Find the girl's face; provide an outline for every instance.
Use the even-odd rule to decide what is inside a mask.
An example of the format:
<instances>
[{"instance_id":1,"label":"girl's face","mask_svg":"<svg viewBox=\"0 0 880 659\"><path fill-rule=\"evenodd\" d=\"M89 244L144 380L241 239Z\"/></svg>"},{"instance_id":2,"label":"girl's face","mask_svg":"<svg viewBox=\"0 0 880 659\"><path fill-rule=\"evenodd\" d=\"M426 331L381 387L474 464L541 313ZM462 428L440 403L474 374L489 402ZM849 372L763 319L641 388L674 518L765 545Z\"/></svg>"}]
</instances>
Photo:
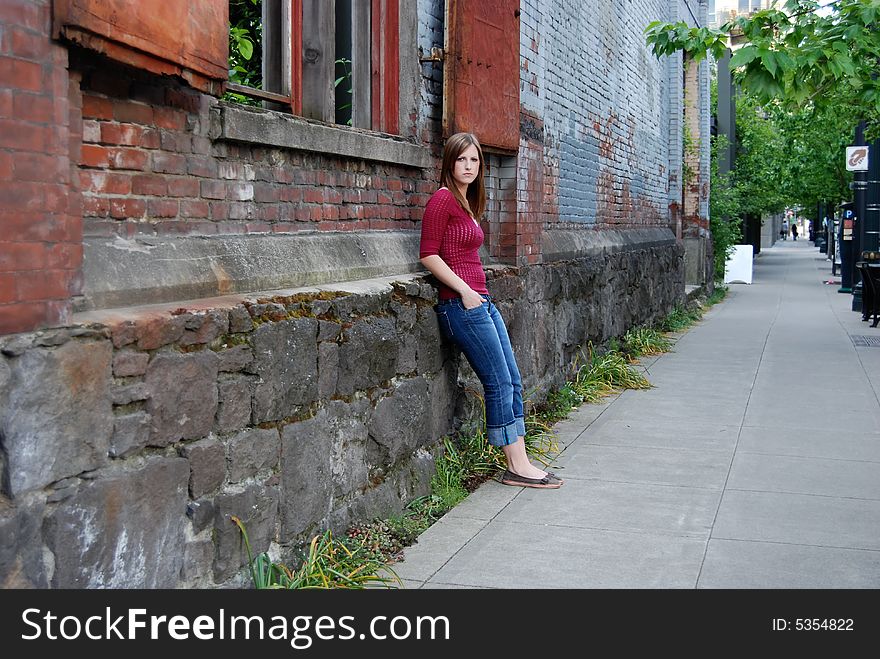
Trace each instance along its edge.
<instances>
[{"instance_id":1,"label":"girl's face","mask_svg":"<svg viewBox=\"0 0 880 659\"><path fill-rule=\"evenodd\" d=\"M479 153L477 149L474 145L470 145L459 155L454 164L452 175L454 180L459 187L465 190L476 178L480 173L480 166Z\"/></svg>"}]
</instances>

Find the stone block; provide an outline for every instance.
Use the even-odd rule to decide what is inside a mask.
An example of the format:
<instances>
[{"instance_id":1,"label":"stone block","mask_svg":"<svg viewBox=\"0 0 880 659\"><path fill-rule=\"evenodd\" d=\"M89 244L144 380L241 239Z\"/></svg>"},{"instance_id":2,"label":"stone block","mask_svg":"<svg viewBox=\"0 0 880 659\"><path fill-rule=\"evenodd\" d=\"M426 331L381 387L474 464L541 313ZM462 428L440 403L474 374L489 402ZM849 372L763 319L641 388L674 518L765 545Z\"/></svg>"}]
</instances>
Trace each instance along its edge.
<instances>
[{"instance_id":1,"label":"stone block","mask_svg":"<svg viewBox=\"0 0 880 659\"><path fill-rule=\"evenodd\" d=\"M398 332L403 333L409 332L415 324L417 319L417 307L413 304L403 304L395 300L390 303L390 307L396 318L396 324Z\"/></svg>"},{"instance_id":2,"label":"stone block","mask_svg":"<svg viewBox=\"0 0 880 659\"><path fill-rule=\"evenodd\" d=\"M306 535L319 525L333 505L333 500L340 499L368 483L369 471L366 457L368 437L365 421L369 413L369 402L362 399L350 404L339 401L332 401L311 419L286 425L282 432L281 471L282 493L281 532L282 542L308 539Z\"/></svg>"},{"instance_id":3,"label":"stone block","mask_svg":"<svg viewBox=\"0 0 880 659\"><path fill-rule=\"evenodd\" d=\"M452 345L442 338L436 314L432 307L421 307L418 311L418 319L413 330L417 343L417 365L420 373L430 373L439 371L443 367L444 358L453 350Z\"/></svg>"},{"instance_id":4,"label":"stone block","mask_svg":"<svg viewBox=\"0 0 880 659\"><path fill-rule=\"evenodd\" d=\"M217 440L213 438L207 438L182 446L180 450L182 456L188 459L190 469L189 488L190 495L195 499L203 496L216 490L225 481L225 453L223 445Z\"/></svg>"},{"instance_id":5,"label":"stone block","mask_svg":"<svg viewBox=\"0 0 880 659\"><path fill-rule=\"evenodd\" d=\"M181 579L185 588L206 588L213 585L210 581L211 572L214 555L214 549L213 542L209 539L201 539L187 542L183 549L183 563L181 571Z\"/></svg>"},{"instance_id":6,"label":"stone block","mask_svg":"<svg viewBox=\"0 0 880 659\"><path fill-rule=\"evenodd\" d=\"M82 485L76 495L63 502L47 517L44 533L47 546L54 555L55 569L51 588L173 588L178 585L183 556L185 510L189 472L187 461L181 458L151 457L135 469L109 471Z\"/></svg>"},{"instance_id":7,"label":"stone block","mask_svg":"<svg viewBox=\"0 0 880 659\"><path fill-rule=\"evenodd\" d=\"M57 348L33 348L5 361L9 368L4 405L0 409L0 431L5 452L7 477L5 485L13 498L29 490L38 489L60 479L98 468L106 462L113 426L112 406L109 392L112 350L111 342L70 341Z\"/></svg>"},{"instance_id":8,"label":"stone block","mask_svg":"<svg viewBox=\"0 0 880 659\"><path fill-rule=\"evenodd\" d=\"M278 429L254 429L246 430L232 437L228 442L226 455L230 482L239 482L253 476L262 471L276 466L280 457L281 441Z\"/></svg>"},{"instance_id":9,"label":"stone block","mask_svg":"<svg viewBox=\"0 0 880 659\"><path fill-rule=\"evenodd\" d=\"M136 401L144 401L150 397L149 388L143 383L136 383L128 385L111 388L111 398L114 405L126 405Z\"/></svg>"},{"instance_id":10,"label":"stone block","mask_svg":"<svg viewBox=\"0 0 880 659\"><path fill-rule=\"evenodd\" d=\"M253 369L260 377L254 392L254 424L281 419L292 415L299 406L307 405L316 400L318 392L317 361L318 352L316 340L317 332L317 320L308 318L297 318L279 322L264 324L255 331L253 341L254 357Z\"/></svg>"},{"instance_id":11,"label":"stone block","mask_svg":"<svg viewBox=\"0 0 880 659\"><path fill-rule=\"evenodd\" d=\"M229 310L229 332L234 333L249 332L254 328L253 321L247 309L243 306L239 306Z\"/></svg>"},{"instance_id":12,"label":"stone block","mask_svg":"<svg viewBox=\"0 0 880 659\"><path fill-rule=\"evenodd\" d=\"M338 323L324 320L319 320L318 340L319 342L336 341L340 336L342 329L342 325Z\"/></svg>"},{"instance_id":13,"label":"stone block","mask_svg":"<svg viewBox=\"0 0 880 659\"><path fill-rule=\"evenodd\" d=\"M394 389L392 394L381 399L376 405L371 416L368 427L370 438L381 447L383 467L393 465L404 457L413 453L416 448L433 443L436 439L431 432L431 402L428 397L427 383L424 377L419 376L399 383Z\"/></svg>"},{"instance_id":14,"label":"stone block","mask_svg":"<svg viewBox=\"0 0 880 659\"><path fill-rule=\"evenodd\" d=\"M385 317L378 317L359 321L344 331L339 350L339 379L336 392L342 395L347 395L376 386L393 378L397 371L397 360L399 343L393 320Z\"/></svg>"},{"instance_id":15,"label":"stone block","mask_svg":"<svg viewBox=\"0 0 880 659\"><path fill-rule=\"evenodd\" d=\"M218 401L217 384L218 358L211 350L187 354L169 353L157 353L149 364L145 380L151 396L147 404L147 410L151 415L152 427L150 445L162 447L180 440L197 439L207 435L212 429Z\"/></svg>"},{"instance_id":16,"label":"stone block","mask_svg":"<svg viewBox=\"0 0 880 659\"><path fill-rule=\"evenodd\" d=\"M146 446L149 441L151 429L150 415L142 411L127 415L116 416L114 420L114 429L109 449L109 456L116 458L122 458L134 454Z\"/></svg>"},{"instance_id":17,"label":"stone block","mask_svg":"<svg viewBox=\"0 0 880 659\"><path fill-rule=\"evenodd\" d=\"M219 371L224 372L232 372L244 370L253 362L254 357L253 352L250 346L246 344L240 344L227 349L221 350L216 353L219 360Z\"/></svg>"},{"instance_id":18,"label":"stone block","mask_svg":"<svg viewBox=\"0 0 880 659\"><path fill-rule=\"evenodd\" d=\"M270 544L274 540L278 508L278 494L276 490L258 485L253 485L239 493L218 496L215 500L214 533L214 559L213 566L215 581L222 582L234 577L248 560L245 544L238 526L232 522L231 517L236 515L243 523L249 539L252 553L256 555L268 549Z\"/></svg>"},{"instance_id":19,"label":"stone block","mask_svg":"<svg viewBox=\"0 0 880 659\"><path fill-rule=\"evenodd\" d=\"M171 316L162 315L157 317L142 320L136 324L135 330L138 350L153 350L178 341L183 334L186 320L185 316Z\"/></svg>"},{"instance_id":20,"label":"stone block","mask_svg":"<svg viewBox=\"0 0 880 659\"><path fill-rule=\"evenodd\" d=\"M29 588L45 588L49 587L47 571L44 562L41 527L45 506L37 503L13 507L0 504L0 588L6 589Z\"/></svg>"},{"instance_id":21,"label":"stone block","mask_svg":"<svg viewBox=\"0 0 880 659\"><path fill-rule=\"evenodd\" d=\"M218 381L218 404L215 428L217 432L226 433L245 427L250 423L252 411L252 394L254 385L250 376L225 376Z\"/></svg>"},{"instance_id":22,"label":"stone block","mask_svg":"<svg viewBox=\"0 0 880 659\"><path fill-rule=\"evenodd\" d=\"M419 346L417 337L411 333L401 334L400 350L398 355L397 372L400 375L407 375L413 373L417 368L417 358Z\"/></svg>"},{"instance_id":23,"label":"stone block","mask_svg":"<svg viewBox=\"0 0 880 659\"><path fill-rule=\"evenodd\" d=\"M319 317L329 313L332 309L332 302L329 300L315 299L310 302L309 307L312 315Z\"/></svg>"},{"instance_id":24,"label":"stone block","mask_svg":"<svg viewBox=\"0 0 880 659\"><path fill-rule=\"evenodd\" d=\"M431 402L430 410L430 436L435 441L439 441L442 437L450 434L452 430L455 410L455 402L458 391L456 380L456 367L451 361L446 367L431 378L426 378L428 389L428 398Z\"/></svg>"},{"instance_id":25,"label":"stone block","mask_svg":"<svg viewBox=\"0 0 880 659\"><path fill-rule=\"evenodd\" d=\"M145 374L150 355L147 353L127 350L123 350L116 353L113 358L113 374L117 377L122 377L139 376Z\"/></svg>"},{"instance_id":26,"label":"stone block","mask_svg":"<svg viewBox=\"0 0 880 659\"><path fill-rule=\"evenodd\" d=\"M391 290L381 292L359 293L333 299L332 306L334 315L343 322L349 322L355 318L363 316L373 316L386 310L391 299Z\"/></svg>"},{"instance_id":27,"label":"stone block","mask_svg":"<svg viewBox=\"0 0 880 659\"><path fill-rule=\"evenodd\" d=\"M214 504L212 499L208 498L204 498L197 501L191 501L187 504L186 511L186 515L191 521L194 533L197 534L213 523L215 515Z\"/></svg>"},{"instance_id":28,"label":"stone block","mask_svg":"<svg viewBox=\"0 0 880 659\"><path fill-rule=\"evenodd\" d=\"M339 373L339 347L336 343L328 342L321 342L318 347L318 397L321 399L328 399L335 395L337 389Z\"/></svg>"},{"instance_id":29,"label":"stone block","mask_svg":"<svg viewBox=\"0 0 880 659\"><path fill-rule=\"evenodd\" d=\"M182 346L208 343L229 331L229 313L224 310L211 310L206 312L186 314L187 320L184 326L184 331L178 342Z\"/></svg>"},{"instance_id":30,"label":"stone block","mask_svg":"<svg viewBox=\"0 0 880 659\"><path fill-rule=\"evenodd\" d=\"M386 474L382 480L371 484L371 488L357 498L335 508L327 517L326 526L333 529L335 533L343 533L356 521L378 519L386 519L400 514L408 503L418 497L430 494L431 477L436 473L434 456L429 452L423 450L417 452L409 462Z\"/></svg>"}]
</instances>

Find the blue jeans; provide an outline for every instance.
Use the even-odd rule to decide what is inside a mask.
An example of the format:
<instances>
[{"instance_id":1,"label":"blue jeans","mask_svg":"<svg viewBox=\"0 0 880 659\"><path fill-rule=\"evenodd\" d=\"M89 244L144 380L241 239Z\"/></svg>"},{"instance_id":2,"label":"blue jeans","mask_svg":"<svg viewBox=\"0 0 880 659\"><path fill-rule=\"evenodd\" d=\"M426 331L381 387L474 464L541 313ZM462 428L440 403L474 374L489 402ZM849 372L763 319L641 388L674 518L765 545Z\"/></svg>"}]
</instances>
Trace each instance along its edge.
<instances>
[{"instance_id":1,"label":"blue jeans","mask_svg":"<svg viewBox=\"0 0 880 659\"><path fill-rule=\"evenodd\" d=\"M483 295L484 303L479 307L469 310L465 308L460 298L443 301L434 307L437 314L442 334L460 348L483 385L488 443L497 446L509 445L525 434L522 382L503 319L489 296Z\"/></svg>"}]
</instances>

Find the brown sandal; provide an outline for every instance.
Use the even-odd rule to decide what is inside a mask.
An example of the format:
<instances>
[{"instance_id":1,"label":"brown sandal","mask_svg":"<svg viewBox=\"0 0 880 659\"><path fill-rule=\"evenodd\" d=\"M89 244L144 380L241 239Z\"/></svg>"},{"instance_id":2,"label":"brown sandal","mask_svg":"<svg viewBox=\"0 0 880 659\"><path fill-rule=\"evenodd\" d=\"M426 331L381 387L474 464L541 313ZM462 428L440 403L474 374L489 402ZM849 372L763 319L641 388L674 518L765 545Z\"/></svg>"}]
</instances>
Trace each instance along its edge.
<instances>
[{"instance_id":1,"label":"brown sandal","mask_svg":"<svg viewBox=\"0 0 880 659\"><path fill-rule=\"evenodd\" d=\"M564 481L551 472L547 472L543 478L537 479L528 478L517 474L507 469L502 476L501 480L501 484L525 487L547 489L555 489L560 488Z\"/></svg>"}]
</instances>

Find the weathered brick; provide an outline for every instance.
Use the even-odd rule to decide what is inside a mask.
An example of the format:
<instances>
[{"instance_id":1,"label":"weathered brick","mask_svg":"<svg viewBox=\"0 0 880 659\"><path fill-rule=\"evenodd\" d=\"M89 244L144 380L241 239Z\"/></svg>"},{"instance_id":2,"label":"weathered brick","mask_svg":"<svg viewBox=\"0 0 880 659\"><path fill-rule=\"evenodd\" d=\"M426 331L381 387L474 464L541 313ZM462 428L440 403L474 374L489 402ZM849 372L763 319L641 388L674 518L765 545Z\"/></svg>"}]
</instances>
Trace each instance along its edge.
<instances>
[{"instance_id":1,"label":"weathered brick","mask_svg":"<svg viewBox=\"0 0 880 659\"><path fill-rule=\"evenodd\" d=\"M149 154L143 150L130 148L114 148L112 147L107 150L109 166L113 169L140 170L146 170L149 159Z\"/></svg>"},{"instance_id":2,"label":"weathered brick","mask_svg":"<svg viewBox=\"0 0 880 659\"><path fill-rule=\"evenodd\" d=\"M131 184L131 193L137 195L141 195L162 196L166 194L167 190L166 178L161 176L150 174L132 176Z\"/></svg>"},{"instance_id":3,"label":"weathered brick","mask_svg":"<svg viewBox=\"0 0 880 659\"><path fill-rule=\"evenodd\" d=\"M113 122L100 122L101 138L101 142L112 145L139 146L144 131L143 127L132 124L121 124Z\"/></svg>"},{"instance_id":4,"label":"weathered brick","mask_svg":"<svg viewBox=\"0 0 880 659\"><path fill-rule=\"evenodd\" d=\"M113 105L111 100L107 98L95 96L90 94L83 94L82 103L82 109L83 117L87 118L103 120L111 120L113 117Z\"/></svg>"}]
</instances>

